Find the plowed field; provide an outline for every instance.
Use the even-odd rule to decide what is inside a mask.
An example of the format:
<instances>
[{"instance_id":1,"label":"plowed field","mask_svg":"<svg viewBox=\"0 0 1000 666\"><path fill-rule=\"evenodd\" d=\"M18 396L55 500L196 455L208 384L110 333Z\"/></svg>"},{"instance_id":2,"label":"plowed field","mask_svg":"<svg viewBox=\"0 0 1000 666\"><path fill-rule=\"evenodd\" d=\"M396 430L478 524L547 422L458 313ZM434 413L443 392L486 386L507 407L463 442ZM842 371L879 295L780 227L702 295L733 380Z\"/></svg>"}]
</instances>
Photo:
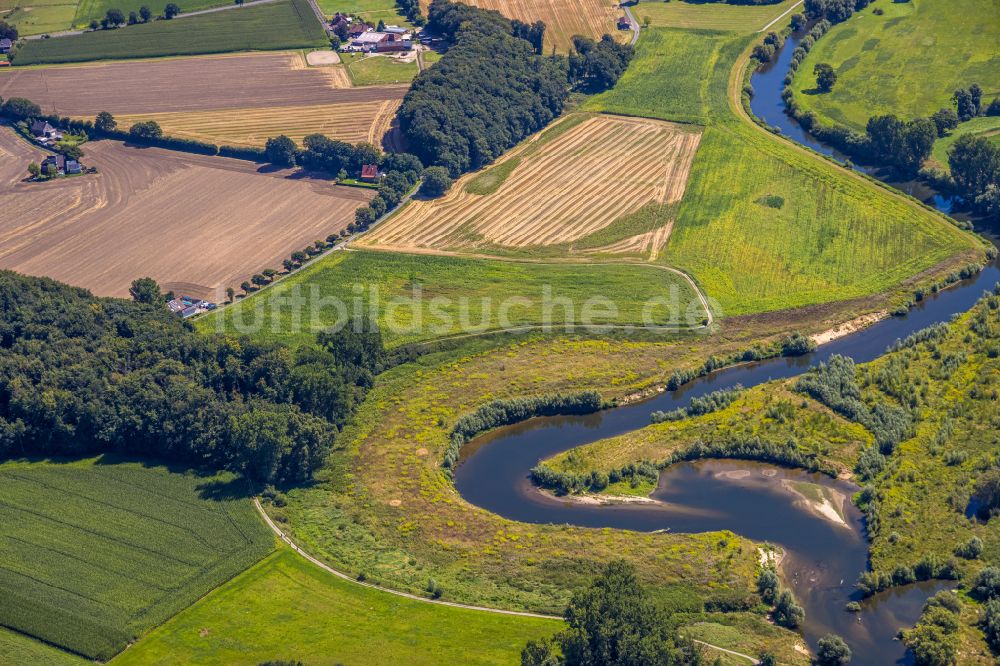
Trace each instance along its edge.
<instances>
[{"instance_id":1,"label":"plowed field","mask_svg":"<svg viewBox=\"0 0 1000 666\"><path fill-rule=\"evenodd\" d=\"M42 275L87 288L100 295L125 296L132 279L149 275L165 288L216 301L226 286L236 287L249 276L267 267L280 268L280 261L290 253L343 228L353 220L354 210L372 198L372 191L334 186L322 181L288 178L290 172L257 173L258 165L240 160L189 155L165 150L129 148L117 142L102 141L85 144L85 165L98 167L99 173L40 183L23 182L29 161L39 161L42 154L5 128L0 128L0 239L0 267L34 275Z\"/></svg>"}]
</instances>

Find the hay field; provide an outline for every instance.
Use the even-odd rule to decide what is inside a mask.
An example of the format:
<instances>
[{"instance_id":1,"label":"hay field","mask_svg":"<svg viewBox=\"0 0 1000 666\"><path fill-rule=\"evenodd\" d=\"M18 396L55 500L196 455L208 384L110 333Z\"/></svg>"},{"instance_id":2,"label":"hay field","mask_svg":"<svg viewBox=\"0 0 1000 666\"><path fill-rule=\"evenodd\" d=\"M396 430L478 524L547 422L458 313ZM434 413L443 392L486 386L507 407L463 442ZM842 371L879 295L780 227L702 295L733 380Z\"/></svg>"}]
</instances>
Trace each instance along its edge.
<instances>
[{"instance_id":1,"label":"hay field","mask_svg":"<svg viewBox=\"0 0 1000 666\"><path fill-rule=\"evenodd\" d=\"M149 275L167 289L215 300L226 286L235 286L266 267L277 267L290 253L343 228L353 220L353 212L373 196L370 190L334 186L322 181L289 178L286 171L259 173L257 164L239 160L183 154L165 150L131 148L114 141L86 143L84 163L97 167L101 173L43 183L20 182L30 161L38 161L42 154L4 127L0 131L0 209L5 210L0 226L0 267L32 275L41 275L88 288L98 295L125 296L132 279Z\"/></svg>"},{"instance_id":2,"label":"hay field","mask_svg":"<svg viewBox=\"0 0 1000 666\"><path fill-rule=\"evenodd\" d=\"M626 251L653 247L647 235L656 235L659 248L667 239L662 230L670 221L662 217L642 224L615 225L649 205L671 204L681 199L700 135L690 129L660 121L612 116L579 114L568 117L547 131L535 136L489 169L463 178L442 199L414 201L362 239L360 245L405 250L419 249L496 251L559 246L572 250L575 243L590 248L589 238L614 225L622 227L622 234L600 234L608 245L628 240Z\"/></svg>"},{"instance_id":3,"label":"hay field","mask_svg":"<svg viewBox=\"0 0 1000 666\"><path fill-rule=\"evenodd\" d=\"M578 34L595 38L607 33L624 42L631 38L631 31L618 31L616 25L617 19L624 14L613 0L467 0L466 4L498 11L506 17L526 22L543 21L546 25L545 39L547 53L554 45L559 52L567 52L571 46L572 36ZM421 4L425 15L429 4L429 0L422 0Z\"/></svg>"},{"instance_id":4,"label":"hay field","mask_svg":"<svg viewBox=\"0 0 1000 666\"><path fill-rule=\"evenodd\" d=\"M26 97L39 104L46 113L93 118L100 110L119 115L281 107L372 102L392 99L401 100L407 90L407 86L377 86L353 88L343 67L307 67L301 53L281 53L191 57L67 66L16 68L0 72L0 97Z\"/></svg>"},{"instance_id":5,"label":"hay field","mask_svg":"<svg viewBox=\"0 0 1000 666\"><path fill-rule=\"evenodd\" d=\"M236 113L229 110L215 110L191 113L181 112L125 115L116 116L121 127L128 127L137 122L152 120L158 122L167 135L199 140L222 145L263 146L269 137L285 134L300 144L305 135L317 133L352 143L368 142L378 146L390 128L401 99L390 99L382 101L253 109L244 109Z\"/></svg>"}]
</instances>

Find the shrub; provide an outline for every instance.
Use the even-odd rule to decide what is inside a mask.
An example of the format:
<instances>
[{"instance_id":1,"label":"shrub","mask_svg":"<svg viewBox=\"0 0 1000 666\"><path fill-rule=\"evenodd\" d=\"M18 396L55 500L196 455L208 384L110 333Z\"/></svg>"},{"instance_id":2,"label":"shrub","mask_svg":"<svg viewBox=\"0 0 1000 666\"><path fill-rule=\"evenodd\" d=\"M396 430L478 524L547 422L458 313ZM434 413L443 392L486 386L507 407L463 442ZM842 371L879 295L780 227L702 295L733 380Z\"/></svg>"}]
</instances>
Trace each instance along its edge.
<instances>
[{"instance_id":1,"label":"shrub","mask_svg":"<svg viewBox=\"0 0 1000 666\"><path fill-rule=\"evenodd\" d=\"M420 194L427 197L439 197L446 193L452 184L452 180L446 168L438 166L429 167L423 171Z\"/></svg>"},{"instance_id":2,"label":"shrub","mask_svg":"<svg viewBox=\"0 0 1000 666\"><path fill-rule=\"evenodd\" d=\"M965 559L978 559L983 551L983 544L980 538L974 535L969 541L956 547L955 552L956 555Z\"/></svg>"},{"instance_id":3,"label":"shrub","mask_svg":"<svg viewBox=\"0 0 1000 666\"><path fill-rule=\"evenodd\" d=\"M805 615L804 611L800 605L796 604L791 592L787 590L783 590L779 595L773 612L772 617L776 623L787 628L793 629L798 627L804 619Z\"/></svg>"},{"instance_id":4,"label":"shrub","mask_svg":"<svg viewBox=\"0 0 1000 666\"><path fill-rule=\"evenodd\" d=\"M819 639L817 644L816 659L817 666L843 666L849 663L852 657L852 652L844 640L839 636L835 634L827 634Z\"/></svg>"}]
</instances>

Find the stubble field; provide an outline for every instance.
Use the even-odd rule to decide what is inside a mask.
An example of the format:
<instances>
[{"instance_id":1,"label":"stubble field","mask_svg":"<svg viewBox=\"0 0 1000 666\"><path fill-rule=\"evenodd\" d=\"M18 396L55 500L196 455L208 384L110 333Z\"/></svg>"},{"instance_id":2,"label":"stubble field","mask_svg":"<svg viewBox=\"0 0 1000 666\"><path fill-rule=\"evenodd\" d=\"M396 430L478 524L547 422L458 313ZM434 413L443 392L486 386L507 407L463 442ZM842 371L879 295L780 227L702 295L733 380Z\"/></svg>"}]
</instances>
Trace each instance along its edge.
<instances>
[{"instance_id":1,"label":"stubble field","mask_svg":"<svg viewBox=\"0 0 1000 666\"><path fill-rule=\"evenodd\" d=\"M645 225L619 223L647 206L665 207L680 201L701 135L694 130L659 121L600 115L573 115L534 138L490 168L460 180L443 199L412 202L396 216L384 222L359 244L381 248L492 251L547 246L573 247L577 242L590 249L589 239L618 222L622 233L598 235L618 252L649 247L656 250L666 241L670 215L653 216Z\"/></svg>"},{"instance_id":2,"label":"stubble field","mask_svg":"<svg viewBox=\"0 0 1000 666\"><path fill-rule=\"evenodd\" d=\"M379 146L406 91L407 85L383 85L354 88L343 66L308 67L299 52L289 53L212 56L70 66L34 67L0 73L0 97L22 96L40 105L45 112L91 120L100 110L112 113L124 129L139 121L153 120L159 123L167 135L231 145L262 146L270 136L285 134L298 141L312 132L351 142L368 141ZM188 74L196 68L197 78Z\"/></svg>"},{"instance_id":3,"label":"stubble field","mask_svg":"<svg viewBox=\"0 0 1000 666\"><path fill-rule=\"evenodd\" d=\"M353 220L353 211L374 196L370 190L332 186L328 182L289 178L286 172L257 173L258 166L245 161L183 154L159 149L138 149L107 141L86 144L85 164L99 168L99 173L41 183L22 182L29 161L39 161L42 154L5 128L0 131L0 181L4 184L0 207L6 212L0 227L0 266L33 275L43 275L91 289L97 295L126 296L132 279L149 275L164 287L202 298L218 299L220 289L236 286L259 270L277 265L292 252L341 229Z\"/></svg>"},{"instance_id":4,"label":"stubble field","mask_svg":"<svg viewBox=\"0 0 1000 666\"><path fill-rule=\"evenodd\" d=\"M632 36L631 31L618 31L616 25L617 19L624 14L613 0L579 0L574 2L567 0L469 0L466 4L498 11L506 17L532 23L541 19L546 25L546 53L554 46L559 52L567 52L572 45L572 36L579 35L597 38L606 33L612 35L619 41L625 41ZM421 4L425 14L430 0L423 0Z\"/></svg>"}]
</instances>

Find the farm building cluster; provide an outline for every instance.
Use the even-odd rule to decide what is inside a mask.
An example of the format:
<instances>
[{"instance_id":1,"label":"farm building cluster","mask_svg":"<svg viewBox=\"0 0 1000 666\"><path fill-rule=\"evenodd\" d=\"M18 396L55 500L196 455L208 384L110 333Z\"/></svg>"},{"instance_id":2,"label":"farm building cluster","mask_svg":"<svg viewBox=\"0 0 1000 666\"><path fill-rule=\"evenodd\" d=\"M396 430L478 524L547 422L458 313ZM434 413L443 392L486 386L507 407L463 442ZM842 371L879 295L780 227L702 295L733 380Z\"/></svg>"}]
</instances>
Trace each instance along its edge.
<instances>
[{"instance_id":1,"label":"farm building cluster","mask_svg":"<svg viewBox=\"0 0 1000 666\"><path fill-rule=\"evenodd\" d=\"M167 305L171 312L183 318L187 318L194 315L210 311L216 309L217 305L214 303L188 296L182 296L169 300Z\"/></svg>"},{"instance_id":2,"label":"farm building cluster","mask_svg":"<svg viewBox=\"0 0 1000 666\"><path fill-rule=\"evenodd\" d=\"M413 50L413 35L408 29L399 26L380 24L377 29L361 20L339 13L334 16L329 25L330 31L343 38L343 43L339 49L344 52L380 53L403 52Z\"/></svg>"}]
</instances>

